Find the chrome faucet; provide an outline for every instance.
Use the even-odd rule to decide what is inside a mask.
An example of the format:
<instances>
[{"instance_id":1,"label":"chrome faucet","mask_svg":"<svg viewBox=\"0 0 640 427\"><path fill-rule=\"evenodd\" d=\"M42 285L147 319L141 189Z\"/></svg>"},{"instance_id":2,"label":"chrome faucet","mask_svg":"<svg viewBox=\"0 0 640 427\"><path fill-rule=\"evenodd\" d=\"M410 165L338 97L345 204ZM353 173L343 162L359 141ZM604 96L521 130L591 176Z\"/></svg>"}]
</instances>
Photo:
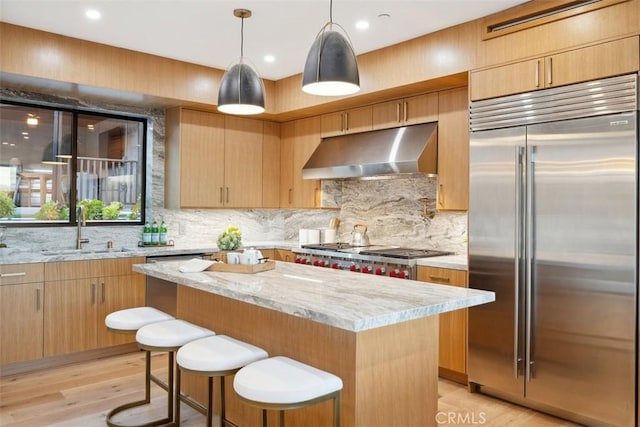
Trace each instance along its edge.
<instances>
[{"instance_id":1,"label":"chrome faucet","mask_svg":"<svg viewBox=\"0 0 640 427\"><path fill-rule=\"evenodd\" d=\"M76 249L82 249L82 243L89 243L89 238L82 238L82 231L81 233L82 226L86 226L86 212L84 206L79 206L77 212L78 214L76 219L77 221L77 230Z\"/></svg>"}]
</instances>

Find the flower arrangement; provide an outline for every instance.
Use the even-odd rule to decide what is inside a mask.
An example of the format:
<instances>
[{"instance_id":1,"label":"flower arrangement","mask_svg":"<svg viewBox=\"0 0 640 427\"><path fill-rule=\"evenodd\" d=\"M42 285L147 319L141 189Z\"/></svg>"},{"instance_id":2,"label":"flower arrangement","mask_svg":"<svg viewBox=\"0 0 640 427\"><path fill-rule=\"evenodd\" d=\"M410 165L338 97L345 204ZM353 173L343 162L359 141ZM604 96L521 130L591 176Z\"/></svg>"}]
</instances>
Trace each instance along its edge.
<instances>
[{"instance_id":1,"label":"flower arrangement","mask_svg":"<svg viewBox=\"0 0 640 427\"><path fill-rule=\"evenodd\" d=\"M241 238L241 233L238 227L234 226L229 226L222 232L218 238L217 245L220 250L235 250L240 248L242 244Z\"/></svg>"}]
</instances>

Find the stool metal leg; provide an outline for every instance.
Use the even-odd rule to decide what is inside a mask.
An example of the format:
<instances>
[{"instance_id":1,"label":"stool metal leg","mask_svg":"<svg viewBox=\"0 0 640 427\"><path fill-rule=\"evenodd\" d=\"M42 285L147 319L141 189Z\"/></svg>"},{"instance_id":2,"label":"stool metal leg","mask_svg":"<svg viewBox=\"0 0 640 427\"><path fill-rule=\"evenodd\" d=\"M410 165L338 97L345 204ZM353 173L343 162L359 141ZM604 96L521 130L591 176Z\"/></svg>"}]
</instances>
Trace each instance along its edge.
<instances>
[{"instance_id":1,"label":"stool metal leg","mask_svg":"<svg viewBox=\"0 0 640 427\"><path fill-rule=\"evenodd\" d=\"M173 396L171 391L173 388L173 382L174 356L173 352L169 352L169 384L165 385L151 373L151 350L145 350L145 399L124 404L113 409L107 414L106 421L107 425L111 427L134 427L124 424L117 423L111 419L116 415L128 409L149 404L151 399L151 383L152 381L167 391L169 398L168 413L166 418L151 421L134 426L136 427L150 427L168 424L173 421Z\"/></svg>"}]
</instances>

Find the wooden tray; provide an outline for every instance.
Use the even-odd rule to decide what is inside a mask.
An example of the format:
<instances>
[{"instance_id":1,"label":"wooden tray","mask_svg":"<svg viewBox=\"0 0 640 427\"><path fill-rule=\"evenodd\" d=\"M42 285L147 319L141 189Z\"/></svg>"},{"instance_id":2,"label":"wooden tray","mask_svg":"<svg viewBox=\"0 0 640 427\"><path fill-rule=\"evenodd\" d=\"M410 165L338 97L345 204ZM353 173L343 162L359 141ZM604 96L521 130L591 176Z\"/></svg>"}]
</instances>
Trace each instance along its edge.
<instances>
[{"instance_id":1,"label":"wooden tray","mask_svg":"<svg viewBox=\"0 0 640 427\"><path fill-rule=\"evenodd\" d=\"M245 273L252 274L260 272L265 271L271 270L275 268L275 261L269 260L264 263L262 263L251 265L235 264L215 263L206 269L209 271L230 272L239 273Z\"/></svg>"}]
</instances>

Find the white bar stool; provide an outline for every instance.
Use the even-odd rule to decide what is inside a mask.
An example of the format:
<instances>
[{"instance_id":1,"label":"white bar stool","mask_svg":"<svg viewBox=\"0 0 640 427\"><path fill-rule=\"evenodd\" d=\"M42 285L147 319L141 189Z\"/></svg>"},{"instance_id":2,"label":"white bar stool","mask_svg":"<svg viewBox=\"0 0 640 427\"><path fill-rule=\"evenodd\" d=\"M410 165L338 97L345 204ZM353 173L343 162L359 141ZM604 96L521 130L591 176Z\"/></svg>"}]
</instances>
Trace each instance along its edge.
<instances>
[{"instance_id":1,"label":"white bar stool","mask_svg":"<svg viewBox=\"0 0 640 427\"><path fill-rule=\"evenodd\" d=\"M234 379L234 388L240 399L251 405L262 408L262 426L267 427L266 409L280 410L279 426L284 426L284 410L305 407L330 399L334 399L334 427L340 427L340 392L343 386L342 379L332 374L283 356L277 356L252 363L239 370Z\"/></svg>"},{"instance_id":2,"label":"white bar stool","mask_svg":"<svg viewBox=\"0 0 640 427\"><path fill-rule=\"evenodd\" d=\"M178 368L176 375L176 379L178 394L176 399L175 418L176 425L180 425L180 402L183 401L198 410L206 414L206 426L211 427L213 416L213 377L220 377L220 397L221 401L220 426L224 427L227 422L225 414L225 376L234 374L241 368L248 364L268 357L268 353L261 348L224 335L216 335L190 342L179 349L176 357ZM180 394L181 386L181 371L208 377L208 400L206 408L188 397Z\"/></svg>"},{"instance_id":3,"label":"white bar stool","mask_svg":"<svg viewBox=\"0 0 640 427\"><path fill-rule=\"evenodd\" d=\"M172 319L148 324L138 329L136 333L136 340L139 348L146 352L145 386L145 399L138 401L124 404L110 411L107 416L107 424L112 427L127 427L126 425L117 423L112 420L115 415L125 410L150 403L150 385L152 381L163 389L167 391L167 418L154 420L138 425L144 427L161 425L173 422L174 401L174 392L175 352L183 345L194 340L213 335L214 332L183 320ZM150 355L152 351L168 352L168 379L166 383L151 375L150 366Z\"/></svg>"}]
</instances>

